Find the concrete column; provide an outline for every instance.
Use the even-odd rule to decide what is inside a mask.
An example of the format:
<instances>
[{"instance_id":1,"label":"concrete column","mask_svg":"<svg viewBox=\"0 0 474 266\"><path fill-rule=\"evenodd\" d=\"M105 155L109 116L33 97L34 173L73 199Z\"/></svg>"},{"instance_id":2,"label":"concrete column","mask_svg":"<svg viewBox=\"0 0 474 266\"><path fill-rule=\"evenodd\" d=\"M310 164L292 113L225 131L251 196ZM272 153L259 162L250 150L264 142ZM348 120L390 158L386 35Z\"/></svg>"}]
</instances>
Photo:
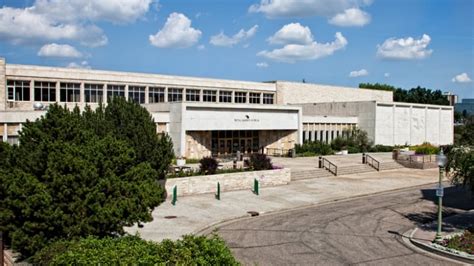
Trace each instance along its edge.
<instances>
[{"instance_id":1,"label":"concrete column","mask_svg":"<svg viewBox=\"0 0 474 266\"><path fill-rule=\"evenodd\" d=\"M7 84L6 77L6 61L4 58L0 57L0 88L4 89L3 90L3 93L0 93L0 110L5 110L6 108L6 94L4 90L5 89Z\"/></svg>"},{"instance_id":2,"label":"concrete column","mask_svg":"<svg viewBox=\"0 0 474 266\"><path fill-rule=\"evenodd\" d=\"M168 102L168 87L165 87L164 94L164 102Z\"/></svg>"},{"instance_id":3,"label":"concrete column","mask_svg":"<svg viewBox=\"0 0 474 266\"><path fill-rule=\"evenodd\" d=\"M7 123L4 123L3 134L3 142L7 142L7 137L8 137L7 133L8 135Z\"/></svg>"},{"instance_id":4,"label":"concrete column","mask_svg":"<svg viewBox=\"0 0 474 266\"><path fill-rule=\"evenodd\" d=\"M82 103L85 103L85 90L84 92L85 87L84 82L81 82L80 85L80 101L78 102Z\"/></svg>"},{"instance_id":5,"label":"concrete column","mask_svg":"<svg viewBox=\"0 0 474 266\"><path fill-rule=\"evenodd\" d=\"M203 91L201 88L199 91L200 99L199 97L199 102L203 102Z\"/></svg>"},{"instance_id":6,"label":"concrete column","mask_svg":"<svg viewBox=\"0 0 474 266\"><path fill-rule=\"evenodd\" d=\"M60 82L58 81L56 81L56 89L55 87L56 93L56 97L55 102L60 102ZM51 99L50 100L51 102Z\"/></svg>"},{"instance_id":7,"label":"concrete column","mask_svg":"<svg viewBox=\"0 0 474 266\"><path fill-rule=\"evenodd\" d=\"M149 86L145 86L145 104L149 104Z\"/></svg>"},{"instance_id":8,"label":"concrete column","mask_svg":"<svg viewBox=\"0 0 474 266\"><path fill-rule=\"evenodd\" d=\"M34 80L31 80L30 83L30 101L35 102L35 98L34 91L35 93L34 86Z\"/></svg>"},{"instance_id":9,"label":"concrete column","mask_svg":"<svg viewBox=\"0 0 474 266\"><path fill-rule=\"evenodd\" d=\"M125 93L125 98L128 102L129 96L128 98L129 86L127 83L125 86L125 90L124 95Z\"/></svg>"},{"instance_id":10,"label":"concrete column","mask_svg":"<svg viewBox=\"0 0 474 266\"><path fill-rule=\"evenodd\" d=\"M234 99L235 95L235 91L232 91L231 94L231 103L235 103L235 97Z\"/></svg>"},{"instance_id":11,"label":"concrete column","mask_svg":"<svg viewBox=\"0 0 474 266\"><path fill-rule=\"evenodd\" d=\"M103 102L105 105L108 101L108 96L107 91L108 83L104 83L103 86Z\"/></svg>"},{"instance_id":12,"label":"concrete column","mask_svg":"<svg viewBox=\"0 0 474 266\"><path fill-rule=\"evenodd\" d=\"M246 94L246 104L249 104L249 92L245 92Z\"/></svg>"},{"instance_id":13,"label":"concrete column","mask_svg":"<svg viewBox=\"0 0 474 266\"><path fill-rule=\"evenodd\" d=\"M260 104L263 104L263 93L260 93Z\"/></svg>"}]
</instances>

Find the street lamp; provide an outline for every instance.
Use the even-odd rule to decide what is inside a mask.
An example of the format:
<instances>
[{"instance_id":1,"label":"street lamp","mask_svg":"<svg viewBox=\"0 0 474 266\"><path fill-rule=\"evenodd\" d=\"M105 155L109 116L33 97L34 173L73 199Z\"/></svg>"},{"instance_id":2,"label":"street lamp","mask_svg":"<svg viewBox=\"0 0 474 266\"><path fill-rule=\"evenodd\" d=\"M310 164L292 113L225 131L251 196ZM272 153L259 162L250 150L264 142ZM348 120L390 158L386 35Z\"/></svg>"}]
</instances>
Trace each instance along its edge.
<instances>
[{"instance_id":1,"label":"street lamp","mask_svg":"<svg viewBox=\"0 0 474 266\"><path fill-rule=\"evenodd\" d=\"M443 154L443 150L441 148L440 151L436 158L436 161L439 168L439 181L438 188L436 192L436 194L438 197L438 224L435 242L441 242L442 238L441 234L442 228L442 199L444 194L444 190L442 186L442 181L443 171L445 166L447 162L447 157Z\"/></svg>"}]
</instances>

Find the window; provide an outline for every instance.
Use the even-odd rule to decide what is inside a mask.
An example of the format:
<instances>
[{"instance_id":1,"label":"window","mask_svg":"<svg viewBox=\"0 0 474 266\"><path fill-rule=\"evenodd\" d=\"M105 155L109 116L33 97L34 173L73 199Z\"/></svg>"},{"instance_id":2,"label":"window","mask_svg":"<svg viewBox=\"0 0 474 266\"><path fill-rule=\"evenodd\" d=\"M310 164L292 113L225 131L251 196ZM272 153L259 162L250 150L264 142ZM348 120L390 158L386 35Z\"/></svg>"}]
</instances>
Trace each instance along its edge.
<instances>
[{"instance_id":1,"label":"window","mask_svg":"<svg viewBox=\"0 0 474 266\"><path fill-rule=\"evenodd\" d=\"M149 90L149 103L155 103L164 102L165 100L165 88L163 87L150 87Z\"/></svg>"},{"instance_id":2,"label":"window","mask_svg":"<svg viewBox=\"0 0 474 266\"><path fill-rule=\"evenodd\" d=\"M203 101L206 102L216 102L217 98L216 100L217 91L213 90L203 90Z\"/></svg>"},{"instance_id":3,"label":"window","mask_svg":"<svg viewBox=\"0 0 474 266\"><path fill-rule=\"evenodd\" d=\"M183 100L183 96L182 93L183 89L175 88L169 88L168 91L168 102L179 102Z\"/></svg>"},{"instance_id":4,"label":"window","mask_svg":"<svg viewBox=\"0 0 474 266\"><path fill-rule=\"evenodd\" d=\"M251 93L253 92L249 93L249 102L252 104L259 104L260 102L260 93Z\"/></svg>"},{"instance_id":5,"label":"window","mask_svg":"<svg viewBox=\"0 0 474 266\"><path fill-rule=\"evenodd\" d=\"M11 101L30 101L30 81L14 80L8 80L7 83L7 88L8 100Z\"/></svg>"},{"instance_id":6,"label":"window","mask_svg":"<svg viewBox=\"0 0 474 266\"><path fill-rule=\"evenodd\" d=\"M125 97L125 85L107 85L107 98L109 102L112 98L113 97Z\"/></svg>"},{"instance_id":7,"label":"window","mask_svg":"<svg viewBox=\"0 0 474 266\"><path fill-rule=\"evenodd\" d=\"M63 102L80 102L80 84L78 83L60 83L60 101Z\"/></svg>"},{"instance_id":8,"label":"window","mask_svg":"<svg viewBox=\"0 0 474 266\"><path fill-rule=\"evenodd\" d=\"M34 84L35 94L35 101L41 101L52 102L56 101L56 82L40 82L42 81L36 82L35 80Z\"/></svg>"},{"instance_id":9,"label":"window","mask_svg":"<svg viewBox=\"0 0 474 266\"><path fill-rule=\"evenodd\" d=\"M264 93L263 96L263 104L273 104L274 102L274 94L268 94Z\"/></svg>"},{"instance_id":10,"label":"window","mask_svg":"<svg viewBox=\"0 0 474 266\"><path fill-rule=\"evenodd\" d=\"M247 93L245 92L235 92L235 97L234 102L237 103L246 103L247 101L246 102L246 97Z\"/></svg>"},{"instance_id":11,"label":"window","mask_svg":"<svg viewBox=\"0 0 474 266\"><path fill-rule=\"evenodd\" d=\"M128 95L128 99L140 104L146 103L145 102L145 87L141 86L129 86Z\"/></svg>"},{"instance_id":12,"label":"window","mask_svg":"<svg viewBox=\"0 0 474 266\"><path fill-rule=\"evenodd\" d=\"M84 90L85 102L90 103L88 102L94 103L103 102L103 85L101 84L84 84Z\"/></svg>"},{"instance_id":13,"label":"window","mask_svg":"<svg viewBox=\"0 0 474 266\"><path fill-rule=\"evenodd\" d=\"M219 91L219 102L230 102L228 103L232 102L232 92L230 91Z\"/></svg>"},{"instance_id":14,"label":"window","mask_svg":"<svg viewBox=\"0 0 474 266\"><path fill-rule=\"evenodd\" d=\"M313 132L312 131L308 131L308 139L311 143L313 141L312 136L313 136Z\"/></svg>"},{"instance_id":15,"label":"window","mask_svg":"<svg viewBox=\"0 0 474 266\"><path fill-rule=\"evenodd\" d=\"M195 102L196 102L200 101L200 90L196 89L186 89L186 101Z\"/></svg>"},{"instance_id":16,"label":"window","mask_svg":"<svg viewBox=\"0 0 474 266\"><path fill-rule=\"evenodd\" d=\"M315 141L320 141L320 139L318 139L319 135L319 132L318 134L319 131L315 131L314 135L315 139Z\"/></svg>"}]
</instances>

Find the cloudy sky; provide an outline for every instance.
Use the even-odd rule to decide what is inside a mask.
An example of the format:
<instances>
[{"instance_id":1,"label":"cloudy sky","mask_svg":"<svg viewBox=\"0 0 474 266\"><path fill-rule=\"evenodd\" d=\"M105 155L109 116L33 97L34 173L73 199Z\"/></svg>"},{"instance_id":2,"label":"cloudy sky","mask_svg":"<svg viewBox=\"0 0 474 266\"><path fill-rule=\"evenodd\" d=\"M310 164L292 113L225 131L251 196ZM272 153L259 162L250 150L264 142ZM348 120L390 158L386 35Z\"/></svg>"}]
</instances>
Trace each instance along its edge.
<instances>
[{"instance_id":1,"label":"cloudy sky","mask_svg":"<svg viewBox=\"0 0 474 266\"><path fill-rule=\"evenodd\" d=\"M360 82L379 82L405 88L420 86L454 92L464 98L474 98L474 1L466 0L198 0L0 0L0 56L6 58L7 63L30 64L196 76L257 81L287 80L357 87Z\"/></svg>"}]
</instances>

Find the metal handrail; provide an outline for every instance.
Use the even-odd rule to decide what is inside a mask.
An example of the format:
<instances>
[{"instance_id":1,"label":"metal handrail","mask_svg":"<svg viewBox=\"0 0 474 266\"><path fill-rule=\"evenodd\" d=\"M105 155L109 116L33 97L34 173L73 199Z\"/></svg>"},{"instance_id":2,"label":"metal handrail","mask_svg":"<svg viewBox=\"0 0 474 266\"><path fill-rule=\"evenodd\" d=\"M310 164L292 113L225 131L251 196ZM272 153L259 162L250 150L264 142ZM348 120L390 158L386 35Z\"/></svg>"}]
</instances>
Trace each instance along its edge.
<instances>
[{"instance_id":1,"label":"metal handrail","mask_svg":"<svg viewBox=\"0 0 474 266\"><path fill-rule=\"evenodd\" d=\"M331 162L327 159L323 157L322 158L322 164L323 168L327 169L330 172L336 176L337 176L337 165L335 165L335 164ZM328 164L328 166L326 166L326 161ZM332 165L333 169L331 169L331 167Z\"/></svg>"},{"instance_id":2,"label":"metal handrail","mask_svg":"<svg viewBox=\"0 0 474 266\"><path fill-rule=\"evenodd\" d=\"M380 171L380 162L373 157L368 154L365 154L366 158L365 163L372 167L378 171ZM376 163L376 167L374 163L374 161ZM370 159L370 163L369 161Z\"/></svg>"}]
</instances>

